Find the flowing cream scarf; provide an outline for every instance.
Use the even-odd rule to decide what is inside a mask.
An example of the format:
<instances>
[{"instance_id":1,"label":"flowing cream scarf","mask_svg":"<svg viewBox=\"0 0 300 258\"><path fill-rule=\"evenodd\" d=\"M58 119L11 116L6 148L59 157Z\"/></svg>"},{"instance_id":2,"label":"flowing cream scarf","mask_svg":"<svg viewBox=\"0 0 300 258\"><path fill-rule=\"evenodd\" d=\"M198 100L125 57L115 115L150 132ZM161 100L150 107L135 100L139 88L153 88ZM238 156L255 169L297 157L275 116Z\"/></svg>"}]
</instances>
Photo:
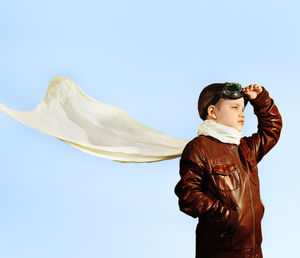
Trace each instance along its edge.
<instances>
[{"instance_id":1,"label":"flowing cream scarf","mask_svg":"<svg viewBox=\"0 0 300 258\"><path fill-rule=\"evenodd\" d=\"M177 139L145 126L141 124L132 118L122 110L114 106L104 104L88 96L70 79L65 77L55 76L49 85L44 99L33 111L17 111L0 104L0 109L17 120L31 127L56 138L76 148L89 154L121 162L151 162L170 159L180 157L183 149L188 141Z\"/></svg>"},{"instance_id":2,"label":"flowing cream scarf","mask_svg":"<svg viewBox=\"0 0 300 258\"><path fill-rule=\"evenodd\" d=\"M214 122L216 121L210 120L205 120L200 126L200 127L198 131L198 135L202 135L209 136L213 137L224 143L234 144L238 145L240 144L240 140L243 134L234 128L221 124Z\"/></svg>"},{"instance_id":3,"label":"flowing cream scarf","mask_svg":"<svg viewBox=\"0 0 300 258\"><path fill-rule=\"evenodd\" d=\"M0 104L0 109L17 120L31 127L51 136L55 137L71 146L89 154L121 162L151 162L165 160L180 157L183 150L188 141L175 138L141 124L132 118L122 110L114 106L104 104L87 95L70 79L65 77L55 76L49 84L44 100L33 111L17 111ZM212 121L206 120L200 127L198 133L202 135L208 135L216 138L223 142L239 144L240 135L235 129L218 124Z\"/></svg>"}]
</instances>

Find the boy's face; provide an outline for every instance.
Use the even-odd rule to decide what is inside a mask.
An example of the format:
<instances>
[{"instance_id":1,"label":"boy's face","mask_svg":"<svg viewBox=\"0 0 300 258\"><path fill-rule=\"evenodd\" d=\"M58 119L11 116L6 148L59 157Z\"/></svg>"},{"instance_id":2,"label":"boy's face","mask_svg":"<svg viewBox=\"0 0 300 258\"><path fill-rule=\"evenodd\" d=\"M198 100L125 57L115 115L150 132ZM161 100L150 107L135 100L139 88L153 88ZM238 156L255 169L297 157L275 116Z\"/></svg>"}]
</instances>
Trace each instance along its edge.
<instances>
[{"instance_id":1,"label":"boy's face","mask_svg":"<svg viewBox=\"0 0 300 258\"><path fill-rule=\"evenodd\" d=\"M228 126L232 127L241 132L243 127L244 121L244 101L243 97L238 99L221 99L215 106L215 122Z\"/></svg>"}]
</instances>

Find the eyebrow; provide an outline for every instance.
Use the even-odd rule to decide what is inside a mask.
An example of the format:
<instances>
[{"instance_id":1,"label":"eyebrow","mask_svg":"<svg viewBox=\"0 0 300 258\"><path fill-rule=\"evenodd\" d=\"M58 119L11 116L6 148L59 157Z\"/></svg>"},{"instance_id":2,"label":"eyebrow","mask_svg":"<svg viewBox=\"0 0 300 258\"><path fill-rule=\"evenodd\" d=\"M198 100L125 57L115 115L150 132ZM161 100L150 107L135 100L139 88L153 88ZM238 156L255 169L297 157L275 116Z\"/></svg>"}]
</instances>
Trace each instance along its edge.
<instances>
[{"instance_id":1,"label":"eyebrow","mask_svg":"<svg viewBox=\"0 0 300 258\"><path fill-rule=\"evenodd\" d=\"M232 105L242 106L239 104L239 103L232 103ZM243 106L243 110L245 110L245 106Z\"/></svg>"}]
</instances>

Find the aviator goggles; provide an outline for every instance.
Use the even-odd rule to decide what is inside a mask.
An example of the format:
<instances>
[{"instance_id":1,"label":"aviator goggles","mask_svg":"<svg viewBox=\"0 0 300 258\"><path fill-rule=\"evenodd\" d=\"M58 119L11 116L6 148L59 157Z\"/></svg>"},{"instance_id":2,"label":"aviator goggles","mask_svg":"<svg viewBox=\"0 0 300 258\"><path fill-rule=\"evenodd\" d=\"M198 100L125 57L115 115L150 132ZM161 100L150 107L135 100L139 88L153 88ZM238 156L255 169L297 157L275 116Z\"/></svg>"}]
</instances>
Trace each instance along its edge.
<instances>
[{"instance_id":1,"label":"aviator goggles","mask_svg":"<svg viewBox=\"0 0 300 258\"><path fill-rule=\"evenodd\" d=\"M216 94L203 110L203 114L205 118L207 115L207 109L210 105L214 105L222 98L237 99L243 97L244 99L244 106L246 106L248 101L247 96L242 90L242 88L241 84L232 82L233 83L226 82L223 89L217 92Z\"/></svg>"}]
</instances>

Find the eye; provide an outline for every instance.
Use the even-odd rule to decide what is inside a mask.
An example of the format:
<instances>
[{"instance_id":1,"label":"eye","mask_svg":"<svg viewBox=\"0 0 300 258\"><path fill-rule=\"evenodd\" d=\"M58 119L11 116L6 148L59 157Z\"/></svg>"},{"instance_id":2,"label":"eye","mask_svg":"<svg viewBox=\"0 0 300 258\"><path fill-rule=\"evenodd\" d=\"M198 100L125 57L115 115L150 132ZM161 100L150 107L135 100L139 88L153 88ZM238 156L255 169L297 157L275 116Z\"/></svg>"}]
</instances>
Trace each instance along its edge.
<instances>
[{"instance_id":1,"label":"eye","mask_svg":"<svg viewBox=\"0 0 300 258\"><path fill-rule=\"evenodd\" d=\"M236 109L238 107L236 106L231 107Z\"/></svg>"}]
</instances>

